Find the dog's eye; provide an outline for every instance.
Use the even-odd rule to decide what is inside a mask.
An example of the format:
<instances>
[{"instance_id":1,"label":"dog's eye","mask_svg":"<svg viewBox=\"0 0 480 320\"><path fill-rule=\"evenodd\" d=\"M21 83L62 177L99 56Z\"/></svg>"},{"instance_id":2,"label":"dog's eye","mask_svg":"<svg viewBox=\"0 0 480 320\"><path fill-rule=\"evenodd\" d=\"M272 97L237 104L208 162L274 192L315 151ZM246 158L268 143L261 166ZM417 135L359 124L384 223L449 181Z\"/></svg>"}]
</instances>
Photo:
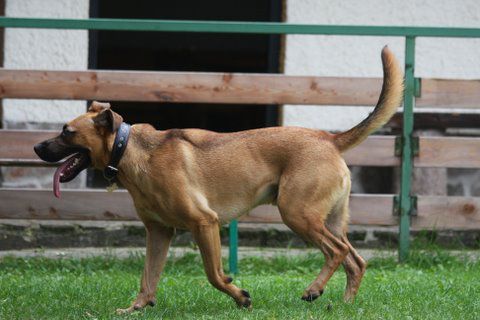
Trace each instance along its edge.
<instances>
[{"instance_id":1,"label":"dog's eye","mask_svg":"<svg viewBox=\"0 0 480 320\"><path fill-rule=\"evenodd\" d=\"M65 137L71 137L75 132L70 129L67 125L64 125L62 131L62 136Z\"/></svg>"}]
</instances>

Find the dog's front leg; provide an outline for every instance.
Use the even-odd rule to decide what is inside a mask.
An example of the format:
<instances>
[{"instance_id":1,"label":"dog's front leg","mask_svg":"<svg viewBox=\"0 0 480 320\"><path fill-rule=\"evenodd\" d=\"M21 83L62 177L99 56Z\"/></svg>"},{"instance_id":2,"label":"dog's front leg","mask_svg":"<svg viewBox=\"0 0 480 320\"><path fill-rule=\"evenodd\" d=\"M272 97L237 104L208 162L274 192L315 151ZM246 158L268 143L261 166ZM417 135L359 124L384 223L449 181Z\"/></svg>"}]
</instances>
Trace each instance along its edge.
<instances>
[{"instance_id":1,"label":"dog's front leg","mask_svg":"<svg viewBox=\"0 0 480 320\"><path fill-rule=\"evenodd\" d=\"M128 313L137 310L141 309L147 305L154 306L155 304L155 296L157 285L165 264L171 240L175 232L173 228L168 228L155 223L147 222L149 223L145 223L147 245L146 246L146 256L143 275L142 275L140 291L137 297L130 307L126 309L117 309L118 314Z\"/></svg>"},{"instance_id":2,"label":"dog's front leg","mask_svg":"<svg viewBox=\"0 0 480 320\"><path fill-rule=\"evenodd\" d=\"M237 287L232 282L232 278L225 276L223 270L221 258L221 247L219 227L218 222L210 222L202 221L191 230L200 250L202 257L207 277L210 283L219 290L231 296L236 302L239 307L251 308L251 300L248 292Z\"/></svg>"}]
</instances>

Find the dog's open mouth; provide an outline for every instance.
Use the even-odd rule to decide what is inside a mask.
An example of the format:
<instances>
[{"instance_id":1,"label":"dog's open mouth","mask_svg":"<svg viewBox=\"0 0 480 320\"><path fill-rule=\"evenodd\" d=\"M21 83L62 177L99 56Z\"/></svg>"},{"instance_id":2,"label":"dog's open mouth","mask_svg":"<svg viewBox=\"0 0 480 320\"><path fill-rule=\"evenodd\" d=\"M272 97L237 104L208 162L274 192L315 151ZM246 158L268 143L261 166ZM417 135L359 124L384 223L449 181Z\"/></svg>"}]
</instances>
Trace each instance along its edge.
<instances>
[{"instance_id":1,"label":"dog's open mouth","mask_svg":"<svg viewBox=\"0 0 480 320\"><path fill-rule=\"evenodd\" d=\"M54 195L58 198L60 198L60 182L63 183L68 182L72 180L84 169L88 168L91 162L90 158L86 151L82 151L72 155L68 158L59 166L55 172L53 180L53 189Z\"/></svg>"}]
</instances>

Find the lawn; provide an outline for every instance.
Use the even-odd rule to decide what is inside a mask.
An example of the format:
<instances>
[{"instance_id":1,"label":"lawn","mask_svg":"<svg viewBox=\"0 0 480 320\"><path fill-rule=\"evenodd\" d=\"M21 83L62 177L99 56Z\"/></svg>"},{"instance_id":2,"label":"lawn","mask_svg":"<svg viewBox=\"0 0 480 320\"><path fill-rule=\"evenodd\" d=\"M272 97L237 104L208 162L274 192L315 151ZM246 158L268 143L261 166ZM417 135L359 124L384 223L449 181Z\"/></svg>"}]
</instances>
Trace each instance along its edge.
<instances>
[{"instance_id":1,"label":"lawn","mask_svg":"<svg viewBox=\"0 0 480 320\"><path fill-rule=\"evenodd\" d=\"M133 257L122 260L111 257L76 260L71 258L58 260L7 258L0 261L0 319L182 319L393 319L480 319L480 262L458 257L453 257L442 251L423 251L414 253L409 264L399 265L391 258L375 258L371 261L357 300L352 304L343 303L342 298L345 281L343 270L339 270L330 281L323 296L310 304L299 299L303 290L319 271L322 261L318 256L262 258L246 258L240 261L241 273L235 277L235 283L251 293L253 300L253 311L237 309L232 299L212 288L204 276L199 256L192 254L169 262L158 289L156 306L128 316L115 316L115 308L126 307L136 295L144 257Z\"/></svg>"}]
</instances>

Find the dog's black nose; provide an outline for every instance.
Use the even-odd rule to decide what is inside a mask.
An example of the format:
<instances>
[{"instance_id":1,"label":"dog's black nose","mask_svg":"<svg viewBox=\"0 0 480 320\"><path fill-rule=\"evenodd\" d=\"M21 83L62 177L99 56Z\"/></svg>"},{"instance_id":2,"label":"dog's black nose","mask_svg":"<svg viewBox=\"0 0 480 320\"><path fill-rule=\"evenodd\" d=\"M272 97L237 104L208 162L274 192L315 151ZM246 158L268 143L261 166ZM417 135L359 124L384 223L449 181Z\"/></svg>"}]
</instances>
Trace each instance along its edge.
<instances>
[{"instance_id":1,"label":"dog's black nose","mask_svg":"<svg viewBox=\"0 0 480 320\"><path fill-rule=\"evenodd\" d=\"M41 152L43 147L43 143L39 143L35 145L34 148L35 153L40 157L41 157Z\"/></svg>"}]
</instances>

